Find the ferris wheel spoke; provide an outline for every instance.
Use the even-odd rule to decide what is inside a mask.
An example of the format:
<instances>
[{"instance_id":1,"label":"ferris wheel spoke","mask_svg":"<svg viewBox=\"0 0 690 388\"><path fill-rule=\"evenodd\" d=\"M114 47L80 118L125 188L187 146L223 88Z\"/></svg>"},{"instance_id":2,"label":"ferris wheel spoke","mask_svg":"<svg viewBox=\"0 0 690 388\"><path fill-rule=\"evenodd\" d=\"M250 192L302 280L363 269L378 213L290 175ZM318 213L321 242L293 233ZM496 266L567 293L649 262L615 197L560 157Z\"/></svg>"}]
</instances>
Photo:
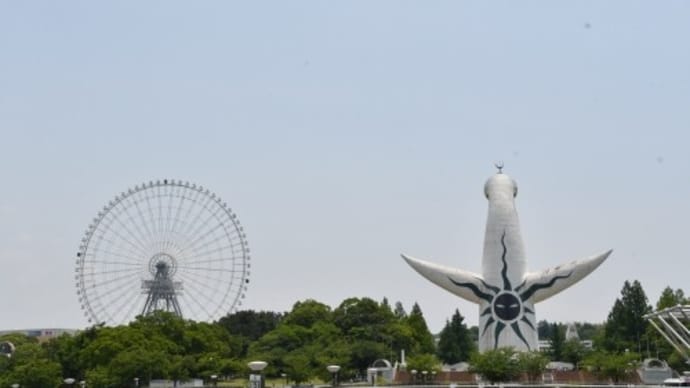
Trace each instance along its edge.
<instances>
[{"instance_id":1,"label":"ferris wheel spoke","mask_svg":"<svg viewBox=\"0 0 690 388\"><path fill-rule=\"evenodd\" d=\"M103 253L104 255L111 256L127 260L127 262L139 264L141 263L141 256L131 256L125 255L109 250L98 248L99 249L94 249L94 253L89 255L84 261L94 261L92 260L87 260L88 257L97 257L96 253Z\"/></svg>"},{"instance_id":2,"label":"ferris wheel spoke","mask_svg":"<svg viewBox=\"0 0 690 388\"><path fill-rule=\"evenodd\" d=\"M179 251L183 252L188 251L194 248L198 243L206 238L214 232L224 226L222 224L218 224L206 233L199 233L200 228L197 229L194 234L194 239L188 244ZM215 241L220 241L222 238L216 238L208 243L212 243Z\"/></svg>"},{"instance_id":3,"label":"ferris wheel spoke","mask_svg":"<svg viewBox=\"0 0 690 388\"><path fill-rule=\"evenodd\" d=\"M140 299L142 294L140 291L133 288L129 288L126 292L124 292L117 297L112 300L122 302L113 310L119 312L123 312L127 305L130 305L129 309L122 315L124 318L131 317L133 312L137 307L141 307Z\"/></svg>"},{"instance_id":4,"label":"ferris wheel spoke","mask_svg":"<svg viewBox=\"0 0 690 388\"><path fill-rule=\"evenodd\" d=\"M198 267L182 266L178 266L178 268L187 270L192 271L203 271L224 272L233 273L237 272L236 270L232 269L214 268L210 267Z\"/></svg>"},{"instance_id":5,"label":"ferris wheel spoke","mask_svg":"<svg viewBox=\"0 0 690 388\"><path fill-rule=\"evenodd\" d=\"M146 246L132 230L124 223L120 217L127 210L124 204L120 201L119 203L114 206L108 214L112 217L112 221L116 221L120 227L120 229L125 230L130 237L137 243L140 249L146 252ZM122 210L119 213L115 211L117 209ZM122 204L121 208L116 206ZM120 238L124 238L124 236ZM129 215L129 213L126 214Z\"/></svg>"},{"instance_id":6,"label":"ferris wheel spoke","mask_svg":"<svg viewBox=\"0 0 690 388\"><path fill-rule=\"evenodd\" d=\"M125 279L131 278L133 273L140 271L138 269L136 270L128 270L126 275L120 276L102 281L98 284L98 287L101 287L121 281ZM102 271L97 273L97 275L100 275L108 271ZM128 283L130 282L126 282L124 283ZM94 287L96 287L95 284Z\"/></svg>"},{"instance_id":7,"label":"ferris wheel spoke","mask_svg":"<svg viewBox=\"0 0 690 388\"><path fill-rule=\"evenodd\" d=\"M155 219L155 215L153 213L153 207L151 204L151 200L149 196L145 194L144 198L146 202L146 209L148 213L148 216L150 220L150 224L152 232L151 239L152 237L152 244L156 244L156 243L159 238L159 232L157 228L157 223Z\"/></svg>"},{"instance_id":8,"label":"ferris wheel spoke","mask_svg":"<svg viewBox=\"0 0 690 388\"><path fill-rule=\"evenodd\" d=\"M136 233L140 236L142 236L145 241L147 237L151 235L147 225L145 222L139 222L142 218L142 213L138 206L138 202L134 199L130 197L127 197L127 202L124 209L130 222L134 227L136 229ZM147 247L149 247L144 240L141 244ZM132 214L130 211L131 208L136 213ZM146 231L142 230L141 223Z\"/></svg>"},{"instance_id":9,"label":"ferris wheel spoke","mask_svg":"<svg viewBox=\"0 0 690 388\"><path fill-rule=\"evenodd\" d=\"M136 305L132 302L132 298L136 299L136 294L133 293L131 289L126 289L123 293L118 294L117 298L110 298L107 302L120 302L120 305L115 308L111 307L115 304L111 303L104 303L98 308L93 312L97 314L105 312L111 319L119 322L120 320L115 319L115 316L119 315L126 304Z\"/></svg>"},{"instance_id":10,"label":"ferris wheel spoke","mask_svg":"<svg viewBox=\"0 0 690 388\"><path fill-rule=\"evenodd\" d=\"M196 226L194 225L199 225L195 228L203 228L203 227L207 221L201 221L202 217L205 212L213 212L207 207L214 201L208 196L206 196L197 203L198 209L195 216L191 222L187 226L184 231L184 235L189 236L189 240L193 240L196 235L196 229L192 229Z\"/></svg>"},{"instance_id":11,"label":"ferris wheel spoke","mask_svg":"<svg viewBox=\"0 0 690 388\"><path fill-rule=\"evenodd\" d=\"M106 270L95 272L95 274L100 275L112 274L117 273L127 273L136 272L140 271L140 268L126 268L122 269Z\"/></svg>"},{"instance_id":12,"label":"ferris wheel spoke","mask_svg":"<svg viewBox=\"0 0 690 388\"><path fill-rule=\"evenodd\" d=\"M163 203L162 199L164 195L160 192L164 190L164 189L161 185L157 185L157 195L156 195L158 207L157 206L158 212L158 216L157 218L159 226L160 234L160 247L158 251L163 252L165 248L165 242L167 238L166 231L164 226L163 213Z\"/></svg>"},{"instance_id":13,"label":"ferris wheel spoke","mask_svg":"<svg viewBox=\"0 0 690 388\"><path fill-rule=\"evenodd\" d=\"M154 236L153 232L149 226L146 215L144 214L144 210L142 210L141 203L144 199L147 195L141 191L137 191L134 195L132 199L138 215L138 217L141 223L146 230L146 235L145 235L148 239L153 240ZM144 198L138 198L143 196Z\"/></svg>"},{"instance_id":14,"label":"ferris wheel spoke","mask_svg":"<svg viewBox=\"0 0 690 388\"><path fill-rule=\"evenodd\" d=\"M175 232L179 219L181 213L184 207L185 202L186 198L186 193L183 186L177 186L177 193L179 196L179 200L177 204L175 214L172 218L172 223L169 229L169 236L175 236Z\"/></svg>"},{"instance_id":15,"label":"ferris wheel spoke","mask_svg":"<svg viewBox=\"0 0 690 388\"><path fill-rule=\"evenodd\" d=\"M211 317L212 317L211 313L207 310L205 306L200 302L194 296L190 294L185 294L185 297L195 303L192 303L196 305L206 314L207 319Z\"/></svg>"},{"instance_id":16,"label":"ferris wheel spoke","mask_svg":"<svg viewBox=\"0 0 690 388\"><path fill-rule=\"evenodd\" d=\"M206 308L206 304L199 303L198 299L192 295L198 295L208 302L215 303L214 298L208 296L204 290L208 289L207 285L199 281L190 278L187 280L193 284L186 283L185 288L188 290L193 290L196 292L192 293L187 292L183 295L188 296L198 304L209 316L211 315Z\"/></svg>"},{"instance_id":17,"label":"ferris wheel spoke","mask_svg":"<svg viewBox=\"0 0 690 388\"><path fill-rule=\"evenodd\" d=\"M85 263L94 264L112 264L116 265L133 266L137 266L137 267L141 266L141 263L129 262L105 260L87 260L89 261L85 261Z\"/></svg>"},{"instance_id":18,"label":"ferris wheel spoke","mask_svg":"<svg viewBox=\"0 0 690 388\"><path fill-rule=\"evenodd\" d=\"M227 250L234 251L239 247L235 245L230 244L232 245L227 245L219 247L217 247L213 249L201 252L196 252L194 255L190 256L185 256L186 259L193 259L202 258L216 254ZM204 247L199 247L202 248Z\"/></svg>"},{"instance_id":19,"label":"ferris wheel spoke","mask_svg":"<svg viewBox=\"0 0 690 388\"><path fill-rule=\"evenodd\" d=\"M201 194L198 190L192 190L190 189L192 193L193 197L192 199L191 195L188 202L188 207L182 219L186 219L189 220L193 210L198 203L198 199ZM192 222L190 222L183 226L183 228L180 232L181 235L186 235L187 230L190 226Z\"/></svg>"},{"instance_id":20,"label":"ferris wheel spoke","mask_svg":"<svg viewBox=\"0 0 690 388\"><path fill-rule=\"evenodd\" d=\"M87 254L86 258L102 256L101 254L106 255L112 255L121 259L124 259L128 261L140 261L142 256L140 252L136 252L128 248L122 248L124 254L119 254L112 251L112 247L116 245L114 241L102 239L108 243L108 247L101 248L100 245L93 248L91 253Z\"/></svg>"},{"instance_id":21,"label":"ferris wheel spoke","mask_svg":"<svg viewBox=\"0 0 690 388\"><path fill-rule=\"evenodd\" d=\"M163 251L167 251L172 244L172 235L170 230L172 219L173 205L173 201L175 197L175 187L173 186L165 185L166 196L169 200L166 206L167 213L165 219L164 228L163 228L165 236L165 242L163 247Z\"/></svg>"},{"instance_id":22,"label":"ferris wheel spoke","mask_svg":"<svg viewBox=\"0 0 690 388\"><path fill-rule=\"evenodd\" d=\"M221 258L206 259L202 260L188 261L184 262L185 266L192 264L205 264L223 262L232 262L239 258L233 257L219 257ZM244 266L243 262L240 266ZM182 267L184 266L178 265L178 267Z\"/></svg>"},{"instance_id":23,"label":"ferris wheel spoke","mask_svg":"<svg viewBox=\"0 0 690 388\"><path fill-rule=\"evenodd\" d=\"M122 234L116 231L107 224L104 228L102 237L104 241L111 243L112 245L116 245L112 239L107 239L104 237L106 232L110 232L116 236L121 241L127 243L130 247L129 251L132 253L145 254L145 249L138 246L129 240L125 238Z\"/></svg>"},{"instance_id":24,"label":"ferris wheel spoke","mask_svg":"<svg viewBox=\"0 0 690 388\"><path fill-rule=\"evenodd\" d=\"M215 239L197 247L190 244L185 251L180 250L181 257L180 261L185 261L191 259L198 258L215 254L221 252L225 250L232 250L232 245L217 246L217 244L224 239ZM214 244L216 248L200 252L198 251L210 246L214 246Z\"/></svg>"},{"instance_id":25,"label":"ferris wheel spoke","mask_svg":"<svg viewBox=\"0 0 690 388\"><path fill-rule=\"evenodd\" d=\"M107 291L103 293L97 295L96 304L98 305L93 308L93 313L97 315L97 313L101 312L113 306L113 301L122 301L124 296L132 293L133 289L125 287L126 288L114 288ZM114 312L118 312L121 310L110 309ZM115 294L117 297L110 297Z\"/></svg>"}]
</instances>

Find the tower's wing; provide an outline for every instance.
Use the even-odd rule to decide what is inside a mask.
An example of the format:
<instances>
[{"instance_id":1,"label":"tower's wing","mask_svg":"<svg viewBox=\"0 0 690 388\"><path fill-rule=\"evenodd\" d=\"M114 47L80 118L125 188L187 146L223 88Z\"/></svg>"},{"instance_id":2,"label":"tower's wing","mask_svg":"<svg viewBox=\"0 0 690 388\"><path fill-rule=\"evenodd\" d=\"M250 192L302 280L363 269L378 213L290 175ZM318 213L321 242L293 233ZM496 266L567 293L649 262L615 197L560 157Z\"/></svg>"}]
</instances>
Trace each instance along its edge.
<instances>
[{"instance_id":1,"label":"tower's wing","mask_svg":"<svg viewBox=\"0 0 690 388\"><path fill-rule=\"evenodd\" d=\"M480 275L470 272L443 266L410 257L403 254L402 256L413 269L433 283L462 298L475 303L479 303L483 298L485 301L488 296L486 287Z\"/></svg>"},{"instance_id":2,"label":"tower's wing","mask_svg":"<svg viewBox=\"0 0 690 388\"><path fill-rule=\"evenodd\" d=\"M524 282L514 290L520 295L523 301L531 298L534 303L542 301L554 295L571 286L586 276L599 266L611 254L612 250L580 260L576 260L572 262L538 272L526 274Z\"/></svg>"}]
</instances>

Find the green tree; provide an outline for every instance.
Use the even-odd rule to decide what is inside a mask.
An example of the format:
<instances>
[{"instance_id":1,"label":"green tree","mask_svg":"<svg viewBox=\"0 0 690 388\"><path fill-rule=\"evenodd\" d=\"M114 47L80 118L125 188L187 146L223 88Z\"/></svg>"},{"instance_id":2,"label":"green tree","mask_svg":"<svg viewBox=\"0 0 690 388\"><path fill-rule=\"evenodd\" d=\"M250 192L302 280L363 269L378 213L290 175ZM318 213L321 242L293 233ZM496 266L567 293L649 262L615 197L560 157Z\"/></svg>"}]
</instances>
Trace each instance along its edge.
<instances>
[{"instance_id":1,"label":"green tree","mask_svg":"<svg viewBox=\"0 0 690 388\"><path fill-rule=\"evenodd\" d=\"M562 356L563 354L562 360L571 363L577 367L579 367L579 365L584 359L588 355L589 351L582 343L580 340L574 339L565 341L563 345Z\"/></svg>"},{"instance_id":2,"label":"green tree","mask_svg":"<svg viewBox=\"0 0 690 388\"><path fill-rule=\"evenodd\" d=\"M422 353L435 353L434 339L428 328L421 309L416 302L407 318L407 324L411 327L413 336L415 340L415 346L412 350L413 352Z\"/></svg>"},{"instance_id":3,"label":"green tree","mask_svg":"<svg viewBox=\"0 0 690 388\"><path fill-rule=\"evenodd\" d=\"M507 382L513 380L519 375L521 368L515 351L511 348L497 348L499 349L489 350L482 353L475 353L471 358L471 371L481 375L483 379L488 380L492 385L498 382Z\"/></svg>"},{"instance_id":4,"label":"green tree","mask_svg":"<svg viewBox=\"0 0 690 388\"><path fill-rule=\"evenodd\" d=\"M332 312L329 306L314 300L307 300L303 302L297 302L289 313L284 316L283 320L285 324L293 324L309 328L318 322L332 322Z\"/></svg>"},{"instance_id":5,"label":"green tree","mask_svg":"<svg viewBox=\"0 0 690 388\"><path fill-rule=\"evenodd\" d=\"M232 338L236 348L238 357L245 357L251 343L257 340L267 333L275 329L281 321L283 315L275 312L265 311L243 310L224 316L218 321L218 325L225 329Z\"/></svg>"},{"instance_id":6,"label":"green tree","mask_svg":"<svg viewBox=\"0 0 690 388\"><path fill-rule=\"evenodd\" d=\"M403 319L406 318L407 314L401 302L399 301L395 303L394 313L395 317L399 319Z\"/></svg>"},{"instance_id":7,"label":"green tree","mask_svg":"<svg viewBox=\"0 0 690 388\"><path fill-rule=\"evenodd\" d=\"M469 330L463 322L464 318L456 309L450 321L447 321L445 326L441 331L437 349L437 355L445 364L455 364L464 360L469 360L470 354L474 351L474 347Z\"/></svg>"},{"instance_id":8,"label":"green tree","mask_svg":"<svg viewBox=\"0 0 690 388\"><path fill-rule=\"evenodd\" d=\"M441 363L435 355L431 354L421 354L410 356L407 361L407 369L409 370L426 371L430 373L434 371L440 371ZM421 375L417 376L418 379L429 379L432 377L428 375L425 377Z\"/></svg>"},{"instance_id":9,"label":"green tree","mask_svg":"<svg viewBox=\"0 0 690 388\"><path fill-rule=\"evenodd\" d=\"M551 326L550 348L549 353L552 361L563 361L563 354L565 339L565 327L562 325L554 322Z\"/></svg>"},{"instance_id":10,"label":"green tree","mask_svg":"<svg viewBox=\"0 0 690 388\"><path fill-rule=\"evenodd\" d=\"M641 343L646 340L646 336L648 325L647 321L642 317L651 311L651 307L648 303L647 298L641 285L636 279L631 283L626 280L621 292L621 298L616 299L605 324L603 342L604 348L610 351L637 350L641 349Z\"/></svg>"},{"instance_id":11,"label":"green tree","mask_svg":"<svg viewBox=\"0 0 690 388\"><path fill-rule=\"evenodd\" d=\"M538 381L545 370L549 360L541 353L537 351L533 351L529 352L520 352L518 355L518 361L521 372L522 370L526 375L530 383L534 383Z\"/></svg>"},{"instance_id":12,"label":"green tree","mask_svg":"<svg viewBox=\"0 0 690 388\"><path fill-rule=\"evenodd\" d=\"M656 309L659 310L670 307L673 307L677 305L681 305L686 303L686 299L684 293L681 289L674 290L668 285L662 292L659 299L656 304Z\"/></svg>"},{"instance_id":13,"label":"green tree","mask_svg":"<svg viewBox=\"0 0 690 388\"><path fill-rule=\"evenodd\" d=\"M541 339L547 339L552 337L552 326L548 321L544 320L541 320L537 322L537 326L538 338Z\"/></svg>"},{"instance_id":14,"label":"green tree","mask_svg":"<svg viewBox=\"0 0 690 388\"><path fill-rule=\"evenodd\" d=\"M638 364L639 354L632 352L612 353L604 351L597 351L590 354L584 361L589 370L601 378L610 379L612 383L616 384L620 381L629 377L633 374L636 369Z\"/></svg>"}]
</instances>

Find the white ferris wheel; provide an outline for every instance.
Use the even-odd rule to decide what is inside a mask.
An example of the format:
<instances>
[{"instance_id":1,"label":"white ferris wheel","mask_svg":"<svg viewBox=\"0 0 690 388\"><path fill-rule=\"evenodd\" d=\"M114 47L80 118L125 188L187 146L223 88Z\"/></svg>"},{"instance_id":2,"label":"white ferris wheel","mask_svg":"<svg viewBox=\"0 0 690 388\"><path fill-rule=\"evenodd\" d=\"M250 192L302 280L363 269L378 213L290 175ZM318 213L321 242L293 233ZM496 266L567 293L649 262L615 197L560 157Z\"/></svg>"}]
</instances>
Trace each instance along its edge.
<instances>
[{"instance_id":1,"label":"white ferris wheel","mask_svg":"<svg viewBox=\"0 0 690 388\"><path fill-rule=\"evenodd\" d=\"M120 194L103 207L86 230L77 254L75 280L79 302L89 322L95 324L117 325L127 323L139 315L145 315L157 310L169 311L186 319L211 321L237 309L245 295L250 275L250 256L245 233L237 217L221 199L204 187L177 180L160 180L135 186Z\"/></svg>"}]
</instances>

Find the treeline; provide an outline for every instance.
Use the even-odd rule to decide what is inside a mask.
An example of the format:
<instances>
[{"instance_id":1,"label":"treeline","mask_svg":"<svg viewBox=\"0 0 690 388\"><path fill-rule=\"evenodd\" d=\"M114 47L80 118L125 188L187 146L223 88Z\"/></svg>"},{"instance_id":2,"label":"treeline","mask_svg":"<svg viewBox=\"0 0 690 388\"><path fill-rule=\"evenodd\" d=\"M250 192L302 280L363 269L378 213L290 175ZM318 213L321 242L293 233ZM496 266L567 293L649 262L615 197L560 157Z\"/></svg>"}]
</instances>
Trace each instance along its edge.
<instances>
[{"instance_id":1,"label":"treeline","mask_svg":"<svg viewBox=\"0 0 690 388\"><path fill-rule=\"evenodd\" d=\"M328 381L327 364L341 365L341 381L364 378L367 368L377 359L398 360L401 349L406 351L408 369L438 371L441 364L454 364L461 361L471 361L476 371L488 376L496 376L489 370L480 370L480 365L500 365L496 360L485 362L487 358L510 354L509 350L481 355L476 353L477 327L468 327L457 309L436 338L429 331L420 306L414 303L408 314L399 301L392 307L385 298L380 302L367 298L348 298L335 308L314 300L298 301L289 312L243 311L231 314L213 323L187 321L165 312L140 317L130 324L116 327L91 327L72 336L65 335L42 344L31 338L16 334L0 337L0 341L11 341L17 348L12 357L0 357L0 388L18 384L26 388L56 387L66 377L87 381L89 388L131 386L134 378L138 378L142 386L152 379L183 380L194 377L209 379L214 375L224 378L240 377L247 374L247 361L263 360L269 363L265 373L273 377L285 376L292 384L314 379ZM639 360L646 355L658 355L680 369L684 361L642 317L652 309L639 282L626 282L604 324L579 323L578 328L581 339L593 339L595 350L586 349L581 341L565 341L566 326L560 323L538 322L539 338L551 340L550 353L521 356L521 371L534 373L549 360L568 361L579 367L586 366L591 370L614 374L622 366L629 369L631 356ZM683 292L669 287L662 294L655 307L661 308L687 303ZM506 364L514 373L517 358L510 356Z\"/></svg>"},{"instance_id":2,"label":"treeline","mask_svg":"<svg viewBox=\"0 0 690 388\"><path fill-rule=\"evenodd\" d=\"M385 299L380 303L368 298L349 298L335 308L313 300L298 302L288 313L241 311L227 316L214 323L195 322L181 319L169 313L159 312L138 318L128 325L113 327L94 326L72 336L65 335L40 345L35 339L16 334L3 336L0 341L11 341L17 349L11 357L0 357L0 388L16 384L26 388L42 388L58 386L66 377L87 381L89 388L131 386L136 377L143 387L152 379L186 380L195 376L207 380L214 374L222 379L243 376L247 371L246 362L261 359L270 363L264 373L274 377L285 375L290 382L299 383L315 377L328 382L329 375L324 366L331 364L342 365L340 374L343 379L363 377L371 363L377 359L397 359L400 350L405 349L409 356L407 364L420 369L431 369L438 364L434 339L427 326L419 305L414 304L408 314L399 302L392 308Z\"/></svg>"}]
</instances>

